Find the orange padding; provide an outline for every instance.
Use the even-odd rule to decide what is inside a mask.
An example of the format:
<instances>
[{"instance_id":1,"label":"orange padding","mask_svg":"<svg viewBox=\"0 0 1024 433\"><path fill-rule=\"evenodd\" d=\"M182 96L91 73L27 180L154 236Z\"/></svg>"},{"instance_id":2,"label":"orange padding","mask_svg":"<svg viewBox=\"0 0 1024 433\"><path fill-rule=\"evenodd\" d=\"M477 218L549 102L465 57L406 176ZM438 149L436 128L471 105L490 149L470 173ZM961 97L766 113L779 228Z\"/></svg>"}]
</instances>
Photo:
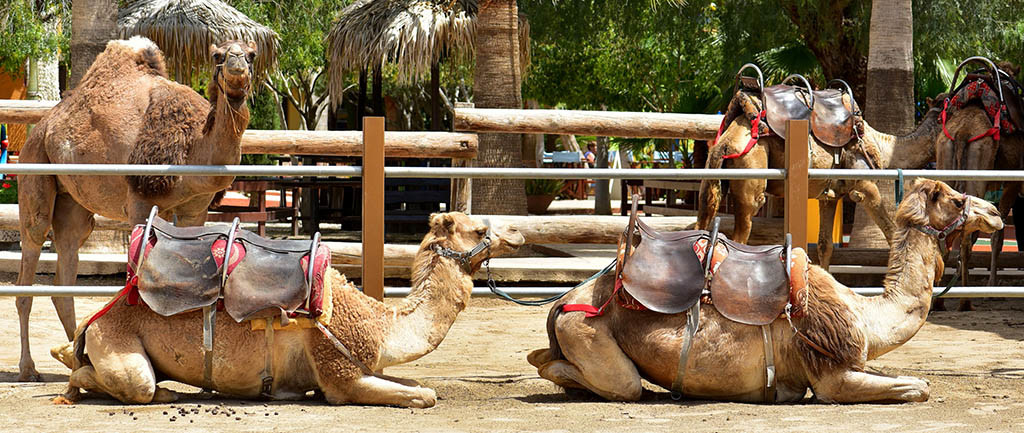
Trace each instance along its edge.
<instances>
[{"instance_id":1,"label":"orange padding","mask_svg":"<svg viewBox=\"0 0 1024 433\"><path fill-rule=\"evenodd\" d=\"M790 302L792 305L791 315L795 318L804 317L807 298L807 288L809 265L808 257L804 249L800 248L793 248L791 254L792 263L790 269Z\"/></svg>"}]
</instances>

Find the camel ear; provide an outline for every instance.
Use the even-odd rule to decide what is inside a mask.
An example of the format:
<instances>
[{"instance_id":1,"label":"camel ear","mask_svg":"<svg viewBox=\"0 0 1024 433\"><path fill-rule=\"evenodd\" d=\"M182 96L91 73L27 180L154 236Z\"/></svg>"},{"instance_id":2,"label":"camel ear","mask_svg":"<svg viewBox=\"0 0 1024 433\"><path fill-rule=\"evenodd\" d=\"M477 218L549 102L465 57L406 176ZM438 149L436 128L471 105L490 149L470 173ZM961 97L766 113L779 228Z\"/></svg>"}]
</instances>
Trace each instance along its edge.
<instances>
[{"instance_id":1,"label":"camel ear","mask_svg":"<svg viewBox=\"0 0 1024 433\"><path fill-rule=\"evenodd\" d=\"M255 41L248 41L247 44L250 49L254 51L257 50L257 45Z\"/></svg>"},{"instance_id":2,"label":"camel ear","mask_svg":"<svg viewBox=\"0 0 1024 433\"><path fill-rule=\"evenodd\" d=\"M935 100L934 99L930 97L926 97L925 100L927 106L929 107L933 107L935 106L934 104Z\"/></svg>"},{"instance_id":3,"label":"camel ear","mask_svg":"<svg viewBox=\"0 0 1024 433\"><path fill-rule=\"evenodd\" d=\"M452 215L448 213L433 213L430 218L430 226L435 228L439 228L444 230L447 232L451 232L452 227L454 224L454 219Z\"/></svg>"},{"instance_id":4,"label":"camel ear","mask_svg":"<svg viewBox=\"0 0 1024 433\"><path fill-rule=\"evenodd\" d=\"M932 191L935 190L933 181L922 179L916 179L912 185L909 193L900 204L897 212L896 219L909 225L925 225L929 223L927 211L927 207Z\"/></svg>"},{"instance_id":5,"label":"camel ear","mask_svg":"<svg viewBox=\"0 0 1024 433\"><path fill-rule=\"evenodd\" d=\"M218 48L216 45L212 44L211 44L209 48L209 53L211 57L215 57L218 52Z\"/></svg>"}]
</instances>

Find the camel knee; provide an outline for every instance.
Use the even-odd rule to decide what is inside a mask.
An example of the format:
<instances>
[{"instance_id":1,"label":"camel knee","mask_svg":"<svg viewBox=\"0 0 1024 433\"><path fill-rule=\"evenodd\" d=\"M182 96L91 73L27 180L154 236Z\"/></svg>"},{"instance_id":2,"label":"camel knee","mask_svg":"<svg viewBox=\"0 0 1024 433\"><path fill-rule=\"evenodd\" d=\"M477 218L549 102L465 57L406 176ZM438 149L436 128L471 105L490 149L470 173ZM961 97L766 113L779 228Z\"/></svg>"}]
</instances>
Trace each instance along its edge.
<instances>
[{"instance_id":1,"label":"camel knee","mask_svg":"<svg viewBox=\"0 0 1024 433\"><path fill-rule=\"evenodd\" d=\"M74 353L73 342L69 342L52 347L50 351L51 356L69 368L73 368Z\"/></svg>"},{"instance_id":2,"label":"camel knee","mask_svg":"<svg viewBox=\"0 0 1024 433\"><path fill-rule=\"evenodd\" d=\"M548 348L541 349L535 350L528 354L527 359L530 364L535 367L539 368L545 364L553 360L553 357L550 349Z\"/></svg>"}]
</instances>

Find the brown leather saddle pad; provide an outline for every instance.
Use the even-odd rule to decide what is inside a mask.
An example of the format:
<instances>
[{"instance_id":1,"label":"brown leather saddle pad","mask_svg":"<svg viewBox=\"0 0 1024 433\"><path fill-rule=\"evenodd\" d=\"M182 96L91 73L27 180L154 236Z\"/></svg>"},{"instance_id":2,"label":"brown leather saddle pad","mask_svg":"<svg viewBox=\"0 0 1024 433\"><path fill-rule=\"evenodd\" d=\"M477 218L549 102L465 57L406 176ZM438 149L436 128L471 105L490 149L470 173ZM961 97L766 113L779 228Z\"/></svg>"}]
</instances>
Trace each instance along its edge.
<instances>
[{"instance_id":1,"label":"brown leather saddle pad","mask_svg":"<svg viewBox=\"0 0 1024 433\"><path fill-rule=\"evenodd\" d=\"M726 318L743 324L760 325L771 323L783 312L790 299L790 281L787 266L789 245L750 246L734 242L722 236L701 230L670 232L658 232L637 219L636 224L638 236L633 236L629 227L623 241L632 243L631 253L624 255L620 276L623 289L648 310L666 314L676 314L690 309L705 293L705 271L709 254L722 257L715 268L708 288L713 304ZM716 251L712 251L708 246L712 237L716 239ZM717 248L724 248L726 254L718 254Z\"/></svg>"},{"instance_id":2,"label":"brown leather saddle pad","mask_svg":"<svg viewBox=\"0 0 1024 433\"><path fill-rule=\"evenodd\" d=\"M268 240L246 230L236 230L230 259L223 259L231 229L227 226L205 227L176 227L154 215L145 255L140 268L135 261L142 243L133 241L129 254L130 265L137 269L139 295L152 310L164 317L209 306L222 299L225 311L237 321L275 316L298 311L318 315L320 302L317 284L310 284L308 266L314 266L313 280L322 283L323 273L329 265L330 251L318 240ZM144 225L138 225L133 233L133 238L141 238ZM229 273L222 286L223 266L228 266ZM309 259L314 247L316 252L314 263L310 264Z\"/></svg>"},{"instance_id":3,"label":"brown leather saddle pad","mask_svg":"<svg viewBox=\"0 0 1024 433\"><path fill-rule=\"evenodd\" d=\"M780 137L786 137L786 121L791 120L800 120L809 119L812 134L820 143L833 147L843 147L856 137L855 132L856 125L855 102L850 98L851 103L844 100L842 91L835 89L813 90L809 98L807 88L781 84L764 88L763 93L767 124Z\"/></svg>"}]
</instances>

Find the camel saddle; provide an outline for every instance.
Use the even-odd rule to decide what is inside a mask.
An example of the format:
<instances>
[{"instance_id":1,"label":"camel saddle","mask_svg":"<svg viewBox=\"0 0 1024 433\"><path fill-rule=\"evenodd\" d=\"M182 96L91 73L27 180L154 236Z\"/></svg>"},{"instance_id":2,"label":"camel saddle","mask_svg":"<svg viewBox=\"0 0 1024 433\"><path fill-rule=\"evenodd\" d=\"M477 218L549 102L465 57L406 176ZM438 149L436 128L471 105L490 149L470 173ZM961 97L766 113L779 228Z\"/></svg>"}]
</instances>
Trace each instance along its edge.
<instances>
[{"instance_id":1,"label":"camel saddle","mask_svg":"<svg viewBox=\"0 0 1024 433\"><path fill-rule=\"evenodd\" d=\"M812 134L820 142L831 147L843 148L861 133L863 128L858 107L847 85L845 90L834 89L812 90L807 80L795 74L785 81L795 77L804 81L806 87L781 84L764 88L762 94L767 122L772 131L781 137L786 137L786 121L809 119ZM849 103L844 99L844 95L849 95ZM841 80L832 80L844 84Z\"/></svg>"},{"instance_id":2,"label":"camel saddle","mask_svg":"<svg viewBox=\"0 0 1024 433\"><path fill-rule=\"evenodd\" d=\"M132 232L129 253L129 279L136 277L139 296L157 314L169 316L210 306L223 299L223 308L237 323L247 320L299 314L315 317L322 313L324 272L330 264L330 250L319 242L319 233L311 240L269 240L249 231L237 228L237 220L230 226L194 227L175 227L153 213L147 225L137 225ZM145 255L138 255L145 236ZM225 254L231 255L225 264Z\"/></svg>"},{"instance_id":3,"label":"camel saddle","mask_svg":"<svg viewBox=\"0 0 1024 433\"><path fill-rule=\"evenodd\" d=\"M622 288L645 309L666 314L676 314L688 310L705 295L723 316L737 322L752 325L764 325L772 322L785 312L787 306L801 297L802 284L791 284L790 271L793 267L789 237L785 245L750 246L735 242L718 233L717 218L711 232L700 230L691 230L672 232L659 232L637 219L635 209L620 246L619 268ZM803 263L806 268L806 256L802 255Z\"/></svg>"}]
</instances>

